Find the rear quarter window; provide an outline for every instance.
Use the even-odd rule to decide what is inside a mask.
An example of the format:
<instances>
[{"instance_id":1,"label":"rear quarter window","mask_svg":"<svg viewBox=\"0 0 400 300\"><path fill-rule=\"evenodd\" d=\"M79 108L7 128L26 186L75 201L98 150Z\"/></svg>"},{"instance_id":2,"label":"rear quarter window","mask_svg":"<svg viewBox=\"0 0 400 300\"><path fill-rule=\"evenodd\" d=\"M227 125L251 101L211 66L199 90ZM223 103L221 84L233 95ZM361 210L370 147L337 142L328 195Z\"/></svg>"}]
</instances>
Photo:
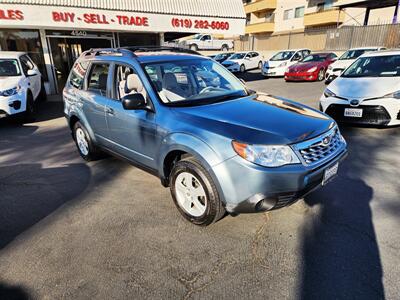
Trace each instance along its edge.
<instances>
[{"instance_id":1,"label":"rear quarter window","mask_svg":"<svg viewBox=\"0 0 400 300\"><path fill-rule=\"evenodd\" d=\"M85 76L89 63L88 61L77 61L74 65L71 71L69 79L69 84L74 87L78 89L82 89Z\"/></svg>"}]
</instances>

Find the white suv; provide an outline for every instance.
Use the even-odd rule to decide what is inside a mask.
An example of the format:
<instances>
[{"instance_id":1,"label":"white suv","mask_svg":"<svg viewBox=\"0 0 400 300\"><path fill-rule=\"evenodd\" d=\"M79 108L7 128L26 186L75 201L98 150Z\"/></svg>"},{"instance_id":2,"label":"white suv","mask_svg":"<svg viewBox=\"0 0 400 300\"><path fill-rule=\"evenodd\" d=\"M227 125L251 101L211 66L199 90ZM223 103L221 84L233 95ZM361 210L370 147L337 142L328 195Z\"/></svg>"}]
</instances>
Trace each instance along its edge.
<instances>
[{"instance_id":1,"label":"white suv","mask_svg":"<svg viewBox=\"0 0 400 300\"><path fill-rule=\"evenodd\" d=\"M14 52L0 51L0 118L3 117L22 113L27 119L31 118L34 113L35 101L39 99L45 100L46 94L42 78L38 68L27 54L23 52Z\"/></svg>"}]
</instances>

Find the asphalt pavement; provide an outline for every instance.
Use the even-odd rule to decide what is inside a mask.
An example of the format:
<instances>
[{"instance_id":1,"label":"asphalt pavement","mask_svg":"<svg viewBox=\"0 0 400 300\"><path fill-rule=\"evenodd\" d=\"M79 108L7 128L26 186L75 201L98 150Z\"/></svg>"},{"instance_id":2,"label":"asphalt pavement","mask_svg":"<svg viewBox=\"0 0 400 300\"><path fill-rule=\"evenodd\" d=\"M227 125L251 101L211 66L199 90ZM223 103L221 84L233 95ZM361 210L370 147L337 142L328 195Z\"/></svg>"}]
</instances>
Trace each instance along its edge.
<instances>
[{"instance_id":1,"label":"asphalt pavement","mask_svg":"<svg viewBox=\"0 0 400 300\"><path fill-rule=\"evenodd\" d=\"M267 213L228 216L211 226L204 228L194 226L183 219L175 208L168 189L162 187L156 177L112 157L86 164L78 155L62 114L62 102L50 101L39 106L40 112L35 122L23 125L13 120L0 120L0 299L269 299L399 299L400 291L400 185L399 181L400 151L400 127L383 129L340 127L349 144L349 157L340 167L339 175L333 182L290 207ZM250 88L285 97L316 107L317 101L325 87L323 83L286 83L281 79L265 79L255 71L243 76Z\"/></svg>"}]
</instances>

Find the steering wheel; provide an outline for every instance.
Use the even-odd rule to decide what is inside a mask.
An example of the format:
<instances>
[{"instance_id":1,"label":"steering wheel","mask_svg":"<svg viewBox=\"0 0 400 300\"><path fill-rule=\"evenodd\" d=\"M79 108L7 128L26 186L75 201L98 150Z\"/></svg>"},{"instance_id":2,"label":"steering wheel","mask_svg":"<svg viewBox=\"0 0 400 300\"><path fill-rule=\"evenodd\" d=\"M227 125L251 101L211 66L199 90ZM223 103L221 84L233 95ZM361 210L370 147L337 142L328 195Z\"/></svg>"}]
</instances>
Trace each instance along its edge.
<instances>
[{"instance_id":1,"label":"steering wheel","mask_svg":"<svg viewBox=\"0 0 400 300\"><path fill-rule=\"evenodd\" d=\"M198 93L201 94L212 91L213 90L219 90L224 91L225 89L218 87L209 86L204 88Z\"/></svg>"}]
</instances>

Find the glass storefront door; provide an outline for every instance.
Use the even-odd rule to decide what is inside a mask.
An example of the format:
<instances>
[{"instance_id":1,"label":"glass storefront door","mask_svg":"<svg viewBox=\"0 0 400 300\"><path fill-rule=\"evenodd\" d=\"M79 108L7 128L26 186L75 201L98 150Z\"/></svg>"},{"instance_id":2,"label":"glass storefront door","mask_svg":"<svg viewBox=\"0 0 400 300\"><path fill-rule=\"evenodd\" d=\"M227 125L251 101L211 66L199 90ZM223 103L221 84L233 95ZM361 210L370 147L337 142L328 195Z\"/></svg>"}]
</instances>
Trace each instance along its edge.
<instances>
[{"instance_id":1,"label":"glass storefront door","mask_svg":"<svg viewBox=\"0 0 400 300\"><path fill-rule=\"evenodd\" d=\"M104 37L76 37L64 36L60 37L54 36L48 36L53 64L54 73L56 80L58 92L61 93L65 85L69 72L75 61L83 51L93 48L103 48L112 47L112 38Z\"/></svg>"}]
</instances>

